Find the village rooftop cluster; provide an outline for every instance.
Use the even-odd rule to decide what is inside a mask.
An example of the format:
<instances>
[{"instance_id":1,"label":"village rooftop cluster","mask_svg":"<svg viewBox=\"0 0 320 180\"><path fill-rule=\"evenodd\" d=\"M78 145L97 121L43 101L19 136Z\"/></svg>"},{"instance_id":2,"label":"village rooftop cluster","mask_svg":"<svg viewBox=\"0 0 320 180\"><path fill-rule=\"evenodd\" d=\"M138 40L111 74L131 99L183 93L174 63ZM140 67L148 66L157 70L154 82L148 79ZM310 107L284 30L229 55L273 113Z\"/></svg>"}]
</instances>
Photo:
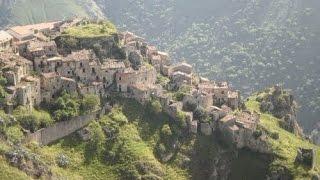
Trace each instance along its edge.
<instances>
[{"instance_id":1,"label":"village rooftop cluster","mask_svg":"<svg viewBox=\"0 0 320 180\"><path fill-rule=\"evenodd\" d=\"M55 100L62 90L71 93L77 92L81 95L90 94L95 94L101 97L109 96L115 93L128 98L133 98L143 104L152 99L158 99L165 112L169 114L172 118L176 118L179 113L183 112L187 118L191 133L197 133L198 129L206 135L210 135L218 125L233 134L238 133L240 128L249 129L253 132L259 119L256 115L249 112L243 112L237 117L232 112L240 106L240 93L230 88L227 82L214 82L197 75L190 64L183 62L172 64L170 57L167 53L158 51L156 47L148 44L144 39L129 32L121 32L117 33L120 45L126 54L126 59L116 59L108 58L103 61L99 60L91 49L85 49L74 51L69 54L61 54L53 38L60 34L69 27L81 25L82 19L72 19L72 20L13 27L0 31L0 64L2 76L7 79L6 91L10 94L2 105L9 114L18 105L33 107L38 106L42 103L49 103ZM213 121L200 123L199 120L193 118L193 113L182 110L186 99L192 99L212 117ZM174 100L173 95L173 90L182 88L188 87L182 100ZM170 80L166 85L162 85L158 82L160 77ZM133 66L133 62L143 62ZM128 58L131 64L125 63Z\"/></svg>"}]
</instances>

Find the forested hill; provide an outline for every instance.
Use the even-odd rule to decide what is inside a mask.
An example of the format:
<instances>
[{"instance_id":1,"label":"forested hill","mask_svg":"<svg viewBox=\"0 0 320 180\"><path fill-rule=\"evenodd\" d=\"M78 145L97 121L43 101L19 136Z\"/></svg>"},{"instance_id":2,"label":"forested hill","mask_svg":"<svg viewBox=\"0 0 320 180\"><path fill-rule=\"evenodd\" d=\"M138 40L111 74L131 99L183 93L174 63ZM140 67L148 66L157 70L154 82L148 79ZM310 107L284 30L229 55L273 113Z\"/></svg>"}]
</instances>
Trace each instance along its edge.
<instances>
[{"instance_id":1,"label":"forested hill","mask_svg":"<svg viewBox=\"0 0 320 180\"><path fill-rule=\"evenodd\" d=\"M198 72L213 79L226 80L232 82L234 86L246 93L257 90L275 83L282 83L288 88L293 90L301 106L300 120L306 129L310 130L320 115L320 52L320 11L320 1L316 0L204 0L200 1L188 0L172 0L150 1L138 0L134 1L124 0L97 0L99 5L105 7L106 15L122 29L129 29L146 38L152 43L160 45L164 50L168 50L176 59L183 57L197 68Z\"/></svg>"},{"instance_id":2,"label":"forested hill","mask_svg":"<svg viewBox=\"0 0 320 180\"><path fill-rule=\"evenodd\" d=\"M258 90L275 83L284 83L286 87L292 89L301 106L300 120L305 129L310 130L320 115L320 36L320 14L318 10L320 6L320 0L203 0L199 1L189 0L156 0L152 1L138 0L70 0L66 1L58 0L0 0L0 27L10 24L24 24L50 20L61 19L76 15L80 16L109 17L121 30L129 30L144 37L150 42L160 46L163 50L167 50L176 60L183 58L190 62L197 68L198 72L210 78L232 82L233 86L246 94Z\"/></svg>"},{"instance_id":3,"label":"forested hill","mask_svg":"<svg viewBox=\"0 0 320 180\"><path fill-rule=\"evenodd\" d=\"M86 16L103 18L104 16L101 10L96 4L94 0L33 0L0 0L0 27L4 27L9 25L26 24L36 23L40 22L65 19L75 16L87 17Z\"/></svg>"}]
</instances>

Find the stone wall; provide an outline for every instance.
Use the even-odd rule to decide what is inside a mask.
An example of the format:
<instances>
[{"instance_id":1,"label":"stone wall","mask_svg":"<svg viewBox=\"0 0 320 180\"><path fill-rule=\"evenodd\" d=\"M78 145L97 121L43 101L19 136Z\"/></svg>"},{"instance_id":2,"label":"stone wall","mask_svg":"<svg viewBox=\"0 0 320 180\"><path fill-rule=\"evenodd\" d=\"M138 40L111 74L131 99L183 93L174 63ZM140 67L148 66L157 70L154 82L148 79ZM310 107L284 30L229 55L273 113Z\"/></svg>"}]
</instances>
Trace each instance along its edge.
<instances>
[{"instance_id":1,"label":"stone wall","mask_svg":"<svg viewBox=\"0 0 320 180\"><path fill-rule=\"evenodd\" d=\"M37 142L41 146L50 144L51 143L68 135L83 127L87 125L93 120L100 117L106 113L106 106L99 111L88 115L86 115L75 117L70 120L57 123L50 127L38 130L38 131L27 136L26 141L28 142L33 141Z\"/></svg>"}]
</instances>

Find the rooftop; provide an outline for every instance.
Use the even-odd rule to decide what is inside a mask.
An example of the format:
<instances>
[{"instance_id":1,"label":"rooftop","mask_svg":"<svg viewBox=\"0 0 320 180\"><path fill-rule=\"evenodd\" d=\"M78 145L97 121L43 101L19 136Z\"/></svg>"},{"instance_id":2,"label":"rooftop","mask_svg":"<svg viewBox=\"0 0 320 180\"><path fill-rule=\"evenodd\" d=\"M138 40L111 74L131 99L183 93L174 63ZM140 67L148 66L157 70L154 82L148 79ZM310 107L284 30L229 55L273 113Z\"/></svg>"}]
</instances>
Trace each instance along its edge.
<instances>
[{"instance_id":1,"label":"rooftop","mask_svg":"<svg viewBox=\"0 0 320 180\"><path fill-rule=\"evenodd\" d=\"M113 59L108 59L107 61L102 64L102 69L118 69L125 68L125 66L124 62Z\"/></svg>"},{"instance_id":2,"label":"rooftop","mask_svg":"<svg viewBox=\"0 0 320 180\"><path fill-rule=\"evenodd\" d=\"M86 60L90 60L91 58L92 52L89 50L79 50L81 51L77 51L73 52L67 56L62 59L65 61L75 61Z\"/></svg>"},{"instance_id":3,"label":"rooftop","mask_svg":"<svg viewBox=\"0 0 320 180\"><path fill-rule=\"evenodd\" d=\"M9 28L9 30L10 30L18 34L19 35L23 35L32 34L33 32L33 30L39 30L39 31L47 29L53 29L55 24L59 22L47 22L49 23L44 23L34 24L22 26L17 26Z\"/></svg>"},{"instance_id":4,"label":"rooftop","mask_svg":"<svg viewBox=\"0 0 320 180\"><path fill-rule=\"evenodd\" d=\"M40 74L45 78L48 79L53 78L59 76L59 74L55 72L51 72L49 73L44 73Z\"/></svg>"},{"instance_id":5,"label":"rooftop","mask_svg":"<svg viewBox=\"0 0 320 180\"><path fill-rule=\"evenodd\" d=\"M54 41L45 42L43 41L30 41L30 44L28 45L29 51L36 51L41 50L45 47L57 46L56 45Z\"/></svg>"}]
</instances>

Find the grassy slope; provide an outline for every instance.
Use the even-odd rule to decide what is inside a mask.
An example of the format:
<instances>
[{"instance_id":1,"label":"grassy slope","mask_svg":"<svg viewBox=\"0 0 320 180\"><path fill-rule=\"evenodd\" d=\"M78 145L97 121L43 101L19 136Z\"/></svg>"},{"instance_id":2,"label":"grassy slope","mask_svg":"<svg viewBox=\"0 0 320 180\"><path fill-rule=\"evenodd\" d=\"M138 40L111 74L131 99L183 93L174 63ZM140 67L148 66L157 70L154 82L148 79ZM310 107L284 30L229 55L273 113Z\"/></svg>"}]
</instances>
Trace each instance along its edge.
<instances>
[{"instance_id":1,"label":"grassy slope","mask_svg":"<svg viewBox=\"0 0 320 180\"><path fill-rule=\"evenodd\" d=\"M77 15L80 16L88 16L85 10L78 4L77 4L76 0L67 0L69 1L61 0L18 0L16 4L13 7L11 13L13 17L10 18L10 24L24 24L42 22L48 20L59 20L73 16Z\"/></svg>"},{"instance_id":2,"label":"grassy slope","mask_svg":"<svg viewBox=\"0 0 320 180\"><path fill-rule=\"evenodd\" d=\"M9 165L6 160L3 156L0 156L0 179L3 180L15 179L16 180L23 180L32 179L29 177L23 172L16 168ZM0 154L2 154L9 149L9 146L1 140L0 141Z\"/></svg>"},{"instance_id":3,"label":"grassy slope","mask_svg":"<svg viewBox=\"0 0 320 180\"><path fill-rule=\"evenodd\" d=\"M264 128L271 132L275 132L279 133L279 139L275 140L271 138L267 138L272 147L273 151L278 157L273 161L272 166L274 168L281 166L287 167L294 176L295 178L300 179L304 179L311 176L311 174L320 172L320 147L312 144L304 139L300 138L289 132L283 129L279 125L279 120L271 115L269 114L264 114L260 112L259 106L259 102L255 101L256 96L252 96L246 104L249 109L256 111L261 113L261 121L260 125ZM309 171L301 166L295 165L294 161L297 154L297 150L299 147L308 148L315 148L317 151L317 164L315 170Z\"/></svg>"},{"instance_id":4,"label":"grassy slope","mask_svg":"<svg viewBox=\"0 0 320 180\"><path fill-rule=\"evenodd\" d=\"M116 27L111 23L110 22L106 22L103 24L89 24L72 27L66 29L64 33L67 35L73 36L81 38L92 37L96 37L109 36L112 34L116 33L117 31Z\"/></svg>"},{"instance_id":5,"label":"grassy slope","mask_svg":"<svg viewBox=\"0 0 320 180\"><path fill-rule=\"evenodd\" d=\"M121 127L118 138L120 140L116 142L116 147L120 144L125 144L121 148L125 156L128 156L128 163L130 164L137 161L147 161L157 166L162 167L166 174L165 179L187 179L187 172L177 167L173 164L161 164L155 157L153 153L156 143L159 137L159 133L162 126L166 120L160 118L164 116L154 117L148 116L141 112L142 107L134 101L127 101L121 106L130 123L127 124ZM59 177L66 177L69 179L119 179L118 173L119 173L118 169L127 164L114 164L112 165L104 163L103 157L93 157L92 161L88 162L86 160L90 152L85 151L87 143L80 140L75 134L63 139L51 145L40 148L36 146L29 146L35 153L40 154L47 163L51 165L54 173ZM66 169L58 167L55 163L55 157L61 153L66 154L71 160L70 166Z\"/></svg>"}]
</instances>

